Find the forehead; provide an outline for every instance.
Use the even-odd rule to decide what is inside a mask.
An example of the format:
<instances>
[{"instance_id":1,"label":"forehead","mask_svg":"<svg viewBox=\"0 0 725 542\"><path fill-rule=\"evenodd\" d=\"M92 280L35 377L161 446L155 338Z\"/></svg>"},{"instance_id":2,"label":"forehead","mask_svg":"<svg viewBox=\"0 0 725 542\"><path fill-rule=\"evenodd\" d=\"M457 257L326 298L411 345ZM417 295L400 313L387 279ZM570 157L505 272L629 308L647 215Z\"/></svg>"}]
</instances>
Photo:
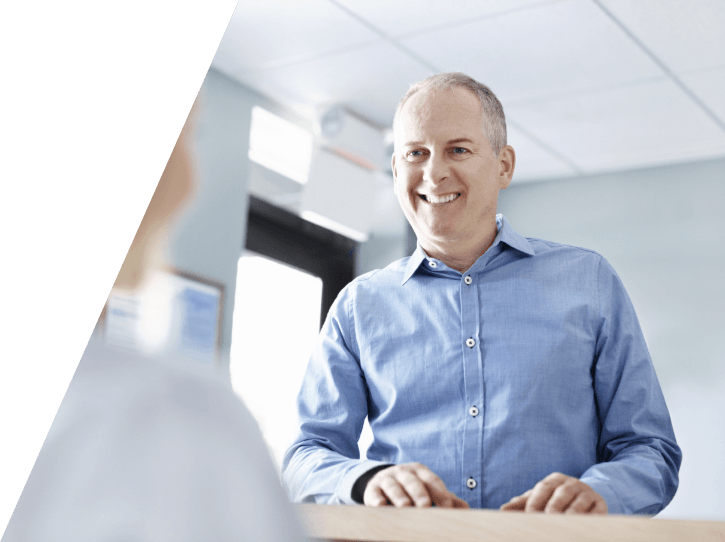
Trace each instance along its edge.
<instances>
[{"instance_id":1,"label":"forehead","mask_svg":"<svg viewBox=\"0 0 725 542\"><path fill-rule=\"evenodd\" d=\"M453 87L444 90L420 91L410 97L401 110L396 129L396 143L403 144L412 138L416 140L434 138L443 138L454 139L460 137L474 137L482 136L482 108L477 96L471 91L463 87Z\"/></svg>"}]
</instances>

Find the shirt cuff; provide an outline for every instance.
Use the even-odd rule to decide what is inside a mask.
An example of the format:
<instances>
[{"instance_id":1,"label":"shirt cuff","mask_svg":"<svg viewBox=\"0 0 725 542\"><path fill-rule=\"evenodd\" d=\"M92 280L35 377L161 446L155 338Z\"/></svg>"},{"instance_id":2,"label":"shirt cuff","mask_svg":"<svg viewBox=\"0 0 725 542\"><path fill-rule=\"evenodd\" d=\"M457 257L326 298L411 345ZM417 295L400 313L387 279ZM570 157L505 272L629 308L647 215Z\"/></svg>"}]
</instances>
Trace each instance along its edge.
<instances>
[{"instance_id":1,"label":"shirt cuff","mask_svg":"<svg viewBox=\"0 0 725 542\"><path fill-rule=\"evenodd\" d=\"M348 471L341 479L336 489L335 494L338 500L344 504L359 504L352 497L352 490L355 483L359 478L373 468L385 466L391 466L391 464L383 462L370 460L363 460Z\"/></svg>"},{"instance_id":2,"label":"shirt cuff","mask_svg":"<svg viewBox=\"0 0 725 542\"><path fill-rule=\"evenodd\" d=\"M608 508L608 514L625 514L626 512L623 508L621 501L610 485L603 481L596 478L581 478L580 480L588 485L604 499Z\"/></svg>"}]
</instances>

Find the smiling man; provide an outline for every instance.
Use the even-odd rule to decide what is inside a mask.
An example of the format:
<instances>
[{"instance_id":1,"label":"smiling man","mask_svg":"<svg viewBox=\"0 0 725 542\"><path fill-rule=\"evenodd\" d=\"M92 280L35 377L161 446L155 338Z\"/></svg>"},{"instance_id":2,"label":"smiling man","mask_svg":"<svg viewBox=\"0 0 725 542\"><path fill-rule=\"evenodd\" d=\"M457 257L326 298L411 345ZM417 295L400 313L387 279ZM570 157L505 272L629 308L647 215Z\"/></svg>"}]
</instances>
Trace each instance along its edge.
<instances>
[{"instance_id":1,"label":"smiling man","mask_svg":"<svg viewBox=\"0 0 725 542\"><path fill-rule=\"evenodd\" d=\"M300 432L284 459L283 477L294 500L372 505L466 507L557 513L657 513L669 503L677 488L681 452L676 443L669 416L633 307L618 277L605 259L592 251L519 235L496 210L499 190L507 188L515 170L515 151L506 144L506 125L502 105L488 88L463 74L439 74L412 86L397 108L394 124L395 148L392 163L397 198L419 241L414 255L357 278L340 294L329 314L308 367L298 401ZM375 435L365 460L360 460L357 443L366 416Z\"/></svg>"}]
</instances>

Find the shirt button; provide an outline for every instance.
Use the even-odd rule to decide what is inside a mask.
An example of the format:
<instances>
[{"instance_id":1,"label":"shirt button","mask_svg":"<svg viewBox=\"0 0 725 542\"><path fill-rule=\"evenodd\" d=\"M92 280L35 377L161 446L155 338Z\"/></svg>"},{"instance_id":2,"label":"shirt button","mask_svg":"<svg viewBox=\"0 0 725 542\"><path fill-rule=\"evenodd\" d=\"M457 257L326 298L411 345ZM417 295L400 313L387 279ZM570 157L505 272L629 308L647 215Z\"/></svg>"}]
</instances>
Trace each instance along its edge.
<instances>
[{"instance_id":1,"label":"shirt button","mask_svg":"<svg viewBox=\"0 0 725 542\"><path fill-rule=\"evenodd\" d=\"M469 348L473 348L474 345L475 347L475 340L471 338L470 338L466 340L466 344Z\"/></svg>"},{"instance_id":2,"label":"shirt button","mask_svg":"<svg viewBox=\"0 0 725 542\"><path fill-rule=\"evenodd\" d=\"M464 282L468 285L470 285L472 282L472 278L470 276L466 276L464 279Z\"/></svg>"},{"instance_id":3,"label":"shirt button","mask_svg":"<svg viewBox=\"0 0 725 542\"><path fill-rule=\"evenodd\" d=\"M469 410L469 414L473 417L477 416L479 412L479 409L474 405L475 406L471 406Z\"/></svg>"},{"instance_id":4,"label":"shirt button","mask_svg":"<svg viewBox=\"0 0 725 542\"><path fill-rule=\"evenodd\" d=\"M429 266L435 268L437 265L438 264L434 261L429 261Z\"/></svg>"},{"instance_id":5,"label":"shirt button","mask_svg":"<svg viewBox=\"0 0 725 542\"><path fill-rule=\"evenodd\" d=\"M472 490L473 489L477 486L477 485L476 481L472 478L468 478L466 482L467 487Z\"/></svg>"}]
</instances>

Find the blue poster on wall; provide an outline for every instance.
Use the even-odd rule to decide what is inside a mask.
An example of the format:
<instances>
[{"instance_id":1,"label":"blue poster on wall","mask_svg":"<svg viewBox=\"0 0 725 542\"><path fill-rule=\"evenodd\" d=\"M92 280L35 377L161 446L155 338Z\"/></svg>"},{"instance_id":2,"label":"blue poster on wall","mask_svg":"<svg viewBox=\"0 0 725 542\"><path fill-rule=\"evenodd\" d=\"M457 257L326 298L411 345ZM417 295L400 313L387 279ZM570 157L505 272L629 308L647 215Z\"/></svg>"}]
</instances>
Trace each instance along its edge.
<instances>
[{"instance_id":1,"label":"blue poster on wall","mask_svg":"<svg viewBox=\"0 0 725 542\"><path fill-rule=\"evenodd\" d=\"M219 296L208 293L192 288L185 288L180 294L182 313L181 346L185 349L195 351L202 354L211 354L215 352L217 337L217 325L219 310Z\"/></svg>"}]
</instances>

